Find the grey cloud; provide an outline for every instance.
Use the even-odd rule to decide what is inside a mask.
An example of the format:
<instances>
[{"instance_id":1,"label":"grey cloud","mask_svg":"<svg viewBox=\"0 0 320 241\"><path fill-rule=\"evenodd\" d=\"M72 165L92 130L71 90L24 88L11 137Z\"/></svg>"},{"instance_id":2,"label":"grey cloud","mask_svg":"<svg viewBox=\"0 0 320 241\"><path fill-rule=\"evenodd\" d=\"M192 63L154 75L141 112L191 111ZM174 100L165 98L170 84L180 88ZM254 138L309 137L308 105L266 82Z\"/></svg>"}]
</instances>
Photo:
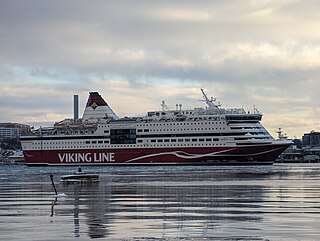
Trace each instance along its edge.
<instances>
[{"instance_id":1,"label":"grey cloud","mask_svg":"<svg viewBox=\"0 0 320 241\"><path fill-rule=\"evenodd\" d=\"M85 94L88 90L107 85L114 80L130 82L128 88L136 88L142 85L147 89L158 84L166 85L170 82L175 89L182 85L211 88L228 104L245 102L258 96L264 96L266 101L256 98L267 110L272 109L272 100L279 96L285 96L280 108L292 108L292 104L288 103L292 94L309 97L311 101L294 104L317 106L318 100L316 90L319 86L319 42L320 34L315 31L319 26L319 1L221 1L136 1L43 1L39 0L21 1L0 1L0 85L17 91L15 97L1 91L0 102L11 103L14 108L37 109L43 114L46 110L35 105L41 101L51 112L62 113L63 99L75 92ZM20 92L22 88L39 88L43 93L34 97L34 91ZM176 98L180 101L188 101L177 94L171 98Z\"/></svg>"}]
</instances>

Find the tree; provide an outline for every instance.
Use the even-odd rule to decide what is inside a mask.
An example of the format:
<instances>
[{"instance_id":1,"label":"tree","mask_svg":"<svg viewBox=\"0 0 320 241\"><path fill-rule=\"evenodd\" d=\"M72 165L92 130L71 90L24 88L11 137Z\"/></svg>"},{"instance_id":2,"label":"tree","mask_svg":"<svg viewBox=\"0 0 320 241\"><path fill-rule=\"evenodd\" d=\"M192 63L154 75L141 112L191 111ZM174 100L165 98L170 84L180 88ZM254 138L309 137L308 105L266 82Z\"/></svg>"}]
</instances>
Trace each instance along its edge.
<instances>
[{"instance_id":1,"label":"tree","mask_svg":"<svg viewBox=\"0 0 320 241\"><path fill-rule=\"evenodd\" d=\"M20 140L16 138L11 138L13 139L5 139L1 140L1 144L0 145L1 149L7 150L11 149L12 150L20 150L22 149L21 145Z\"/></svg>"}]
</instances>

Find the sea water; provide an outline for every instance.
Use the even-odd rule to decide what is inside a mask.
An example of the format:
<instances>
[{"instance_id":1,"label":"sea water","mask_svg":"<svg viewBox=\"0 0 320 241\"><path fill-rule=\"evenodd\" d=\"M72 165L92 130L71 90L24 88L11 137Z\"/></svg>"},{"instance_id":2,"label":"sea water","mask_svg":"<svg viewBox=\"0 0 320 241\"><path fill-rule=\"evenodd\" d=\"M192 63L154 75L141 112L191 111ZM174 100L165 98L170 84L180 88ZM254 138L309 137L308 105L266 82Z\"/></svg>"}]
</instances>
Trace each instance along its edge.
<instances>
[{"instance_id":1,"label":"sea water","mask_svg":"<svg viewBox=\"0 0 320 241\"><path fill-rule=\"evenodd\" d=\"M84 240L93 239L114 240L312 240L320 240L320 164L278 164L271 166L123 166L83 167L82 171L100 174L100 183L61 184L60 179L61 175L70 174L77 170L77 167L29 167L22 165L0 165L0 240ZM52 172L58 195L54 193L49 174Z\"/></svg>"}]
</instances>

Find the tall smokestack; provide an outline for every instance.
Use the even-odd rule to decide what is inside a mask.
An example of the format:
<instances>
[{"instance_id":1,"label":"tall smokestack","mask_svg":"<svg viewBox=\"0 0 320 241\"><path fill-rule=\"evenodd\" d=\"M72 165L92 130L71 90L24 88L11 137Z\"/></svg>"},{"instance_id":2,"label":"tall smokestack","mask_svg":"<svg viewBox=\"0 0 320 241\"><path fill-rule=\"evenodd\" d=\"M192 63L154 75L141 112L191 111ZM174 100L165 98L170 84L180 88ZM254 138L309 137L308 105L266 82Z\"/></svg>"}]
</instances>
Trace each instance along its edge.
<instances>
[{"instance_id":1,"label":"tall smokestack","mask_svg":"<svg viewBox=\"0 0 320 241\"><path fill-rule=\"evenodd\" d=\"M74 122L77 122L79 118L78 107L78 102L79 98L78 100L78 95L74 95Z\"/></svg>"}]
</instances>

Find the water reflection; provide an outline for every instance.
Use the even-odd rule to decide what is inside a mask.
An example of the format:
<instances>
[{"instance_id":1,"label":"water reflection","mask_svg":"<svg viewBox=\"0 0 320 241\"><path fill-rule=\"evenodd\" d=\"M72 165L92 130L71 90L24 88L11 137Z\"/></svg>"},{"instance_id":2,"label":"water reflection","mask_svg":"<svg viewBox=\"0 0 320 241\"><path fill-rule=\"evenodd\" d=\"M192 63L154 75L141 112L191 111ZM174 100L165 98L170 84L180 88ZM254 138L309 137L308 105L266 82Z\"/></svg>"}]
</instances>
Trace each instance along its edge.
<instances>
[{"instance_id":1,"label":"water reflection","mask_svg":"<svg viewBox=\"0 0 320 241\"><path fill-rule=\"evenodd\" d=\"M272 239L290 240L294 239L313 240L320 235L318 228L319 222L320 166L302 166L298 167L282 166L266 167L179 167L93 168L88 171L100 172L101 183L79 184L59 184L59 177L72 170L57 168L48 170L44 168L39 175L39 169L32 169L25 167L20 170L1 172L0 203L0 226L0 239L9 238L13 233L16 240L24 240L25 235L30 235L31 239L38 240L42 238L55 240L57 233L53 230L59 230L59 239L69 240L74 239L101 238L113 240L128 240L137 239L164 240L176 238L180 240L226 239L231 240L259 240ZM43 176L49 171L54 172L55 181L59 193L67 194L64 198L54 196L49 178ZM27 232L32 227L37 229L37 235ZM24 173L18 177L14 172Z\"/></svg>"},{"instance_id":2,"label":"water reflection","mask_svg":"<svg viewBox=\"0 0 320 241\"><path fill-rule=\"evenodd\" d=\"M58 209L57 206L55 214L57 216L70 216L72 211L74 225L74 236L79 237L85 233L85 237L87 235L92 238L102 238L108 236L107 222L108 210L108 200L104 194L104 188L99 186L99 183L91 183L85 184L60 184L60 190L67 195L68 199L64 203L65 206L73 206L73 208L67 209Z\"/></svg>"},{"instance_id":3,"label":"water reflection","mask_svg":"<svg viewBox=\"0 0 320 241\"><path fill-rule=\"evenodd\" d=\"M218 229L225 223L241 226L241 222L259 222L263 217L250 209L259 207L259 203L263 201L265 187L261 185L251 185L249 190L246 185L221 185L220 181L224 176L219 172L219 180L215 181L217 174L183 173L179 174L161 175L156 178L152 175L113 175L103 176L101 183L86 185L81 184L63 185L60 189L69 196L74 196L74 212L75 236L79 237L80 223L79 213L86 217L85 222L88 229L88 234L91 238L114 237L138 237L143 233L147 234L151 231L158 237L164 237L168 234L179 235L185 231L199 235L206 235L210 229ZM235 173L233 178L238 178L239 173ZM226 172L228 176L227 180L233 175ZM254 204L249 200L255 200Z\"/></svg>"}]
</instances>

